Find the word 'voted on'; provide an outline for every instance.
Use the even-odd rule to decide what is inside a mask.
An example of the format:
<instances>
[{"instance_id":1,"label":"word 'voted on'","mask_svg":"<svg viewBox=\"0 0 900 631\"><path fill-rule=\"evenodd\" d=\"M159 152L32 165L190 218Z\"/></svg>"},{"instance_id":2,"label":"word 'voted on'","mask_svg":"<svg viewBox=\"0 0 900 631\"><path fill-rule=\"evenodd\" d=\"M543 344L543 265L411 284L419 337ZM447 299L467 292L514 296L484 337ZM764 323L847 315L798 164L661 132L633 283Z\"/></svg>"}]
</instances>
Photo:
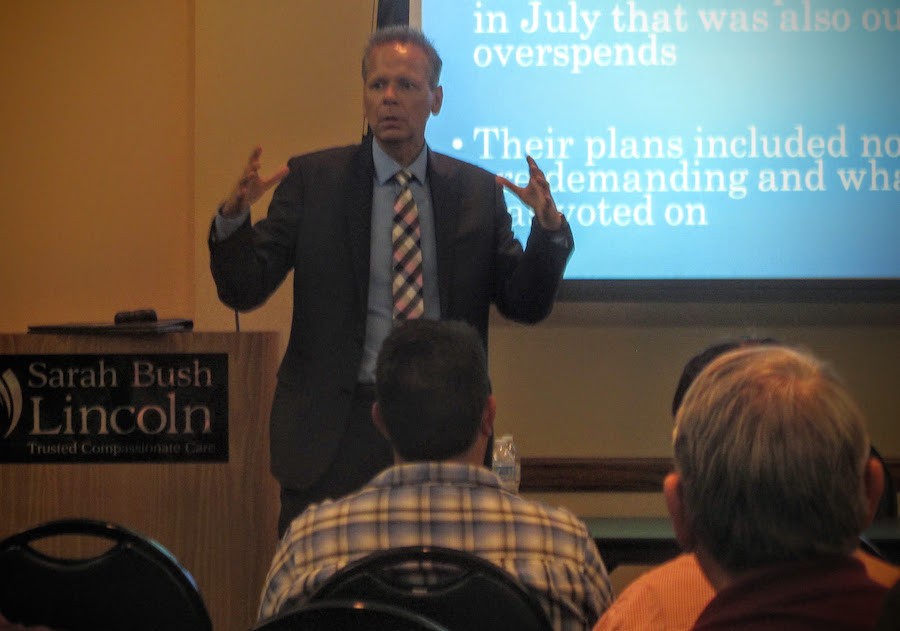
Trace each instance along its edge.
<instances>
[{"instance_id":1,"label":"word 'voted on'","mask_svg":"<svg viewBox=\"0 0 900 631\"><path fill-rule=\"evenodd\" d=\"M637 204L620 203L610 204L605 197L594 203L567 204L563 203L557 205L558 210L564 215L569 223L586 227L609 228L625 228L632 227L643 228L652 227L657 224L655 213L653 196L649 193L641 196ZM668 203L662 211L662 217L666 225L673 227L677 226L700 227L708 225L705 205L698 203ZM508 209L512 217L513 227L520 228L530 225L534 213L529 208L513 203Z\"/></svg>"}]
</instances>

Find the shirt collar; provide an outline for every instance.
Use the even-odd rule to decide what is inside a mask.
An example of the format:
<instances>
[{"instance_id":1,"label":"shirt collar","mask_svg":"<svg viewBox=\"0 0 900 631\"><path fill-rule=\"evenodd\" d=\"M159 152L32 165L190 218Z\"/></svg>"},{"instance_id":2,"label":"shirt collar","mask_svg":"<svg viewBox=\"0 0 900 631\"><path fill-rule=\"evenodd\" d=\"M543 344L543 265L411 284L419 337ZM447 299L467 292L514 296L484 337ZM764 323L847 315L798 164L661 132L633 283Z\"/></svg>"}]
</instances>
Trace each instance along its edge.
<instances>
[{"instance_id":1,"label":"shirt collar","mask_svg":"<svg viewBox=\"0 0 900 631\"><path fill-rule=\"evenodd\" d=\"M393 465L374 477L369 484L378 487L385 487L404 486L428 483L446 483L476 486L500 487L500 481L494 473L483 466L479 466L455 462L435 461L413 462Z\"/></svg>"},{"instance_id":2,"label":"shirt collar","mask_svg":"<svg viewBox=\"0 0 900 631\"><path fill-rule=\"evenodd\" d=\"M375 174L376 180L379 185L384 185L392 179L396 173L402 169L400 165L384 152L377 141L373 139L372 146L373 158L375 169ZM415 178L419 182L424 184L426 180L427 166L427 145L424 145L421 152L407 169L412 173Z\"/></svg>"}]
</instances>

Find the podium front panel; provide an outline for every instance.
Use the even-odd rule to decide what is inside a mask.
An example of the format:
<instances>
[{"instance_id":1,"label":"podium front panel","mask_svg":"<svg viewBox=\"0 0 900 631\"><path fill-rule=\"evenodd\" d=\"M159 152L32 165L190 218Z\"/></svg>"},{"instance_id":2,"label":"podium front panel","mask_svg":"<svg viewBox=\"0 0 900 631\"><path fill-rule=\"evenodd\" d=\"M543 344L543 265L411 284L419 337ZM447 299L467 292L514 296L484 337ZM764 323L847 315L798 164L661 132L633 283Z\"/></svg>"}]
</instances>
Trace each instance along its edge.
<instances>
[{"instance_id":1,"label":"podium front panel","mask_svg":"<svg viewBox=\"0 0 900 631\"><path fill-rule=\"evenodd\" d=\"M88 368L60 368L56 361L37 362L30 376L20 376L17 384L7 385L24 369L0 366L4 398L0 403L0 441L17 433L68 434L51 442L39 435L29 447L40 459L18 452L18 462L0 461L0 538L46 521L67 517L84 517L115 522L150 537L162 544L189 570L198 583L217 631L244 631L253 625L263 583L277 542L278 486L270 474L268 420L279 356L277 332L208 333L183 332L141 336L25 334L0 334L0 354L13 364L17 358L63 355L92 358ZM108 390L124 366L132 371L131 380L149 392L151 374L173 387L163 401L117 403L115 392L110 403L74 404L80 386L99 391ZM212 401L190 404L192 378L199 387L216 380L216 361L227 361L227 388L223 385L213 397L225 397L226 427L207 428L207 443L202 435L204 419L221 417ZM197 360L183 367L167 367L166 357L178 360L188 357ZM186 419L194 436L186 442L178 443ZM84 394L91 402L105 394L92 391ZM11 410L16 413L18 426L10 432ZM20 387L19 409L10 391ZM68 552L78 547L78 541L66 543ZM83 452L73 457L56 449ZM39 397L29 386L44 387ZM161 440L149 440L152 434L162 434Z\"/></svg>"}]
</instances>

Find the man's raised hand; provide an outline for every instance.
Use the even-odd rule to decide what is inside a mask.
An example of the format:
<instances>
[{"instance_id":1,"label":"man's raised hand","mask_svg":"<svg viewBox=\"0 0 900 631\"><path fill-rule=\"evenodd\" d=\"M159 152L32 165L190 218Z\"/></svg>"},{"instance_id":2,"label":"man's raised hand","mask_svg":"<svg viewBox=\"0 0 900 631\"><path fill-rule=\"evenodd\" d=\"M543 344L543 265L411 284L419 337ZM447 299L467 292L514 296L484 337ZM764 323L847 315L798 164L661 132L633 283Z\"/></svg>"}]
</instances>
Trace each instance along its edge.
<instances>
[{"instance_id":1,"label":"man's raised hand","mask_svg":"<svg viewBox=\"0 0 900 631\"><path fill-rule=\"evenodd\" d=\"M245 210L249 210L250 206L257 201L271 188L280 182L288 174L289 169L286 165L282 167L268 178L261 178L259 172L262 147L256 146L251 154L237 183L222 206L220 211L223 216L234 216Z\"/></svg>"},{"instance_id":2,"label":"man's raised hand","mask_svg":"<svg viewBox=\"0 0 900 631\"><path fill-rule=\"evenodd\" d=\"M527 205L532 208L539 223L543 229L550 231L559 230L562 224L562 216L558 211L551 194L549 185L544 174L531 156L527 156L530 178L526 187L519 187L506 178L498 175L497 180L500 185L506 187L518 197Z\"/></svg>"}]
</instances>

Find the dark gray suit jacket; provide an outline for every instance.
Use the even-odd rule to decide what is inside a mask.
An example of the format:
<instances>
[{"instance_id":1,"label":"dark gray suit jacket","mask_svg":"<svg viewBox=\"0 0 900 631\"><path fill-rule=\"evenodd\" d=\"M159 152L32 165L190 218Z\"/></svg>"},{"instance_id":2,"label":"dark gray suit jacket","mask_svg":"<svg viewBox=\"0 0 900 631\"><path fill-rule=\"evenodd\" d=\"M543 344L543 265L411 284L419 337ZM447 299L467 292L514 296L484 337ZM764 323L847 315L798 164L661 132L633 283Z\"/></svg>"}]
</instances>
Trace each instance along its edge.
<instances>
[{"instance_id":1,"label":"dark gray suit jacket","mask_svg":"<svg viewBox=\"0 0 900 631\"><path fill-rule=\"evenodd\" d=\"M275 190L267 217L251 227L249 220L234 234L219 242L210 237L211 267L221 301L238 311L260 306L294 269L292 326L285 356L280 366L270 425L272 472L285 488L303 489L315 482L332 460L347 419L363 351L368 300L371 208L374 170L370 138L360 144L294 157L289 162L290 172ZM441 318L467 321L478 330L487 346L489 307L493 301L502 315L519 322L536 323L550 313L573 239L567 224L563 224L569 247L560 246L534 223L525 252L513 235L502 191L490 172L444 155L428 152L428 175L434 214Z\"/></svg>"}]
</instances>

